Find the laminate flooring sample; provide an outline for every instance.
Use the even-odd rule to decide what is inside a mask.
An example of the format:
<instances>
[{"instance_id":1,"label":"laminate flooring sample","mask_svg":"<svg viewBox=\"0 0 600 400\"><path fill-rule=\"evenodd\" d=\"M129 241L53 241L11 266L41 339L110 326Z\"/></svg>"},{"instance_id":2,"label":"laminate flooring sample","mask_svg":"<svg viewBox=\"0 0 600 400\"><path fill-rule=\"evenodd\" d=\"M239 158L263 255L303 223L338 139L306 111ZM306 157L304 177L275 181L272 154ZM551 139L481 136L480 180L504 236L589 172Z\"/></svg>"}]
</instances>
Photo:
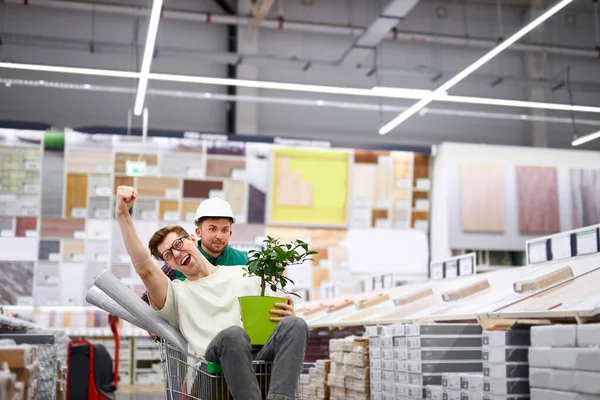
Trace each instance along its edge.
<instances>
[{"instance_id":1,"label":"laminate flooring sample","mask_svg":"<svg viewBox=\"0 0 600 400\"><path fill-rule=\"evenodd\" d=\"M34 289L34 295L33 293L34 301L34 305L39 306L58 305L60 298L60 289L58 285L37 285Z\"/></svg>"},{"instance_id":2,"label":"laminate flooring sample","mask_svg":"<svg viewBox=\"0 0 600 400\"><path fill-rule=\"evenodd\" d=\"M163 177L172 177L179 178L183 177L204 178L205 174L204 159L203 154L178 152L167 152L161 153L160 168L160 175Z\"/></svg>"},{"instance_id":3,"label":"laminate flooring sample","mask_svg":"<svg viewBox=\"0 0 600 400\"><path fill-rule=\"evenodd\" d=\"M231 155L244 156L246 153L245 143L241 142L227 142L219 141L210 143L207 147L207 154L218 155Z\"/></svg>"},{"instance_id":4,"label":"laminate flooring sample","mask_svg":"<svg viewBox=\"0 0 600 400\"><path fill-rule=\"evenodd\" d=\"M81 174L69 173L67 176L66 190L65 205L65 213L68 218L73 218L72 212L73 208L83 209L87 208L87 204L88 174Z\"/></svg>"},{"instance_id":5,"label":"laminate flooring sample","mask_svg":"<svg viewBox=\"0 0 600 400\"><path fill-rule=\"evenodd\" d=\"M246 161L242 158L238 159L234 158L225 158L213 157L209 156L207 159L206 176L213 178L231 178L233 170L236 169L244 170L246 166Z\"/></svg>"},{"instance_id":6,"label":"laminate flooring sample","mask_svg":"<svg viewBox=\"0 0 600 400\"><path fill-rule=\"evenodd\" d=\"M404 180L410 179L411 175L411 167L413 155L409 152L392 152L392 156L394 169L394 179L397 180L401 179Z\"/></svg>"},{"instance_id":7,"label":"laminate flooring sample","mask_svg":"<svg viewBox=\"0 0 600 400\"><path fill-rule=\"evenodd\" d=\"M134 219L139 220L154 220L158 219L157 208L157 200L149 199L137 199L134 205L133 209L133 213Z\"/></svg>"},{"instance_id":8,"label":"laminate flooring sample","mask_svg":"<svg viewBox=\"0 0 600 400\"><path fill-rule=\"evenodd\" d=\"M134 177L116 176L114 180L114 184L113 188L112 195L115 195L119 186L126 186L133 187L134 185Z\"/></svg>"},{"instance_id":9,"label":"laminate flooring sample","mask_svg":"<svg viewBox=\"0 0 600 400\"><path fill-rule=\"evenodd\" d=\"M113 182L110 175L102 174L89 174L88 177L88 196L110 196L115 194L117 190L113 190ZM114 179L118 181L119 177L117 177ZM133 182L133 180L130 181Z\"/></svg>"},{"instance_id":10,"label":"laminate flooring sample","mask_svg":"<svg viewBox=\"0 0 600 400\"><path fill-rule=\"evenodd\" d=\"M246 215L246 182L242 181L226 180L223 184L223 189L225 193L225 197L227 201L231 204L232 208L234 214L239 215L239 214Z\"/></svg>"},{"instance_id":11,"label":"laminate flooring sample","mask_svg":"<svg viewBox=\"0 0 600 400\"><path fill-rule=\"evenodd\" d=\"M573 221L573 228L575 229L600 223L600 169L571 169L570 173Z\"/></svg>"},{"instance_id":12,"label":"laminate flooring sample","mask_svg":"<svg viewBox=\"0 0 600 400\"><path fill-rule=\"evenodd\" d=\"M248 223L263 224L265 223L266 203L266 193L260 190L249 183L248 215L247 217Z\"/></svg>"},{"instance_id":13,"label":"laminate flooring sample","mask_svg":"<svg viewBox=\"0 0 600 400\"><path fill-rule=\"evenodd\" d=\"M373 197L375 174L375 170L376 166L367 164L356 164L351 168L352 190L352 195L355 207L359 205L363 205L372 201Z\"/></svg>"},{"instance_id":14,"label":"laminate flooring sample","mask_svg":"<svg viewBox=\"0 0 600 400\"><path fill-rule=\"evenodd\" d=\"M180 215L179 210L179 202L176 200L160 200L159 203L159 219L166 221L174 221L178 219Z\"/></svg>"},{"instance_id":15,"label":"laminate flooring sample","mask_svg":"<svg viewBox=\"0 0 600 400\"><path fill-rule=\"evenodd\" d=\"M181 217L180 217L182 221L193 222L194 218L195 218L195 214L200 203L200 201L182 201L181 206Z\"/></svg>"},{"instance_id":16,"label":"laminate flooring sample","mask_svg":"<svg viewBox=\"0 0 600 400\"><path fill-rule=\"evenodd\" d=\"M137 179L137 189L140 196L146 196L160 198L170 198L167 194L168 192L175 191L179 190L179 180L172 178L159 178L141 177Z\"/></svg>"},{"instance_id":17,"label":"laminate flooring sample","mask_svg":"<svg viewBox=\"0 0 600 400\"><path fill-rule=\"evenodd\" d=\"M373 210L372 212L371 227L375 228L376 226L377 228L377 220L387 220L388 218L388 211L386 210Z\"/></svg>"},{"instance_id":18,"label":"laminate flooring sample","mask_svg":"<svg viewBox=\"0 0 600 400\"><path fill-rule=\"evenodd\" d=\"M386 151L381 151L359 150L354 150L354 163L369 164L379 164L379 157L382 156L386 157L390 155L390 153Z\"/></svg>"},{"instance_id":19,"label":"laminate flooring sample","mask_svg":"<svg viewBox=\"0 0 600 400\"><path fill-rule=\"evenodd\" d=\"M15 261L7 262L2 261L0 264L0 304L11 305L16 305L19 297L33 297L33 282L34 262L19 262Z\"/></svg>"},{"instance_id":20,"label":"laminate flooring sample","mask_svg":"<svg viewBox=\"0 0 600 400\"><path fill-rule=\"evenodd\" d=\"M326 248L336 246L338 246L340 242L346 238L347 234L347 229L328 229L314 228L310 230L310 242L312 247L321 247ZM302 237L298 237L298 239L302 239Z\"/></svg>"},{"instance_id":21,"label":"laminate flooring sample","mask_svg":"<svg viewBox=\"0 0 600 400\"><path fill-rule=\"evenodd\" d=\"M554 233L560 231L560 226L557 181L557 171L555 167L517 166L516 169L518 208L519 230L522 233L529 233L533 234L544 233Z\"/></svg>"},{"instance_id":22,"label":"laminate flooring sample","mask_svg":"<svg viewBox=\"0 0 600 400\"><path fill-rule=\"evenodd\" d=\"M50 260L50 254L60 254L60 241L56 240L42 240L39 242L38 259L41 260ZM58 261L57 259L53 261Z\"/></svg>"},{"instance_id":23,"label":"laminate flooring sample","mask_svg":"<svg viewBox=\"0 0 600 400\"><path fill-rule=\"evenodd\" d=\"M80 173L100 173L98 172L110 173L113 160L113 155L111 151L101 150L70 149L67 153L67 172Z\"/></svg>"},{"instance_id":24,"label":"laminate flooring sample","mask_svg":"<svg viewBox=\"0 0 600 400\"><path fill-rule=\"evenodd\" d=\"M387 166L376 166L374 173L374 190L373 197L376 202L382 199L389 199L392 193L392 175L393 169Z\"/></svg>"},{"instance_id":25,"label":"laminate flooring sample","mask_svg":"<svg viewBox=\"0 0 600 400\"><path fill-rule=\"evenodd\" d=\"M45 218L41 220L41 238L73 238L76 231L85 231L85 219L55 219Z\"/></svg>"},{"instance_id":26,"label":"laminate flooring sample","mask_svg":"<svg viewBox=\"0 0 600 400\"><path fill-rule=\"evenodd\" d=\"M116 153L115 158L114 171L118 174L125 174L127 161L145 161L148 166L158 166L158 159L157 154L146 154L124 153Z\"/></svg>"},{"instance_id":27,"label":"laminate flooring sample","mask_svg":"<svg viewBox=\"0 0 600 400\"><path fill-rule=\"evenodd\" d=\"M60 267L59 263L45 262L39 262L37 267L36 276L36 285L58 284L59 279Z\"/></svg>"},{"instance_id":28,"label":"laminate flooring sample","mask_svg":"<svg viewBox=\"0 0 600 400\"><path fill-rule=\"evenodd\" d=\"M500 233L505 231L504 192L504 175L503 166L492 164L464 163L460 165L460 187L461 223L463 232L485 232Z\"/></svg>"},{"instance_id":29,"label":"laminate flooring sample","mask_svg":"<svg viewBox=\"0 0 600 400\"><path fill-rule=\"evenodd\" d=\"M14 218L10 217L0 217L0 230L13 230L13 224Z\"/></svg>"},{"instance_id":30,"label":"laminate flooring sample","mask_svg":"<svg viewBox=\"0 0 600 400\"><path fill-rule=\"evenodd\" d=\"M281 156L277 158L277 164L278 176L276 186L275 201L278 206L287 206L310 207L313 205L313 182L304 181L301 173L292 171L291 168L291 158L288 156Z\"/></svg>"},{"instance_id":31,"label":"laminate flooring sample","mask_svg":"<svg viewBox=\"0 0 600 400\"><path fill-rule=\"evenodd\" d=\"M62 240L62 260L65 262L83 262L85 258L85 241L81 240Z\"/></svg>"},{"instance_id":32,"label":"laminate flooring sample","mask_svg":"<svg viewBox=\"0 0 600 400\"><path fill-rule=\"evenodd\" d=\"M219 181L207 181L187 180L183 180L183 197L186 198L204 199L208 199L211 190L223 190L223 182Z\"/></svg>"},{"instance_id":33,"label":"laminate flooring sample","mask_svg":"<svg viewBox=\"0 0 600 400\"><path fill-rule=\"evenodd\" d=\"M110 219L112 214L111 212L110 197L90 197L88 203L88 218L105 219Z\"/></svg>"}]
</instances>

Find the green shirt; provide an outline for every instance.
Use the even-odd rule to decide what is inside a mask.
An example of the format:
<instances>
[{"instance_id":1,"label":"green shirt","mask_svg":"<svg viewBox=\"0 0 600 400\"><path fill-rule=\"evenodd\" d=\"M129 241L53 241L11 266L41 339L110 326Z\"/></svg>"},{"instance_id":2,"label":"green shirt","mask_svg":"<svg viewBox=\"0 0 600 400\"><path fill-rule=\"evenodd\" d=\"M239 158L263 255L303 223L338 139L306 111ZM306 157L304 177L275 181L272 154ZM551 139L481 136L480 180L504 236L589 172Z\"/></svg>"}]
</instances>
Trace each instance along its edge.
<instances>
[{"instance_id":1,"label":"green shirt","mask_svg":"<svg viewBox=\"0 0 600 400\"><path fill-rule=\"evenodd\" d=\"M247 265L248 260L248 256L247 252L238 250L230 247L230 246L225 247L223 253L217 257L211 257L203 250L201 246L201 242L199 240L198 248L204 257L212 264L216 266L234 266ZM184 274L179 271L175 270L175 275L176 279L181 280L185 280L186 278Z\"/></svg>"}]
</instances>

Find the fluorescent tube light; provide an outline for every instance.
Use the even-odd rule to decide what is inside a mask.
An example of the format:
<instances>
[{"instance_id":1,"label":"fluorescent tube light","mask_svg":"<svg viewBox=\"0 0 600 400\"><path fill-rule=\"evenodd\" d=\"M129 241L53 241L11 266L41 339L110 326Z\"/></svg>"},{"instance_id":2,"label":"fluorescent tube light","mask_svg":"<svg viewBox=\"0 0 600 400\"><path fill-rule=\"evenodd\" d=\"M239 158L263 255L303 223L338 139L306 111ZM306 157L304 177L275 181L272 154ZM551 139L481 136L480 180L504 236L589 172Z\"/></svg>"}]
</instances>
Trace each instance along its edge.
<instances>
[{"instance_id":1,"label":"fluorescent tube light","mask_svg":"<svg viewBox=\"0 0 600 400\"><path fill-rule=\"evenodd\" d=\"M134 114L138 116L142 114L151 65L154 53L155 45L162 8L163 0L154 0L152 7L144 53L142 63L134 109Z\"/></svg>"},{"instance_id":2,"label":"fluorescent tube light","mask_svg":"<svg viewBox=\"0 0 600 400\"><path fill-rule=\"evenodd\" d=\"M464 79L473 72L489 61L531 31L572 2L574 0L563 0L552 7L497 46L459 73L439 87L430 94L419 101L385 125L379 131L380 134L386 134L400 124L409 118L432 101L438 96L446 92Z\"/></svg>"},{"instance_id":3,"label":"fluorescent tube light","mask_svg":"<svg viewBox=\"0 0 600 400\"><path fill-rule=\"evenodd\" d=\"M561 103L555 103L539 102L505 99L489 98L466 96L462 96L443 95L434 98L435 101L476 104L511 107L544 109L549 110L584 112L600 113L600 107L572 105Z\"/></svg>"},{"instance_id":4,"label":"fluorescent tube light","mask_svg":"<svg viewBox=\"0 0 600 400\"><path fill-rule=\"evenodd\" d=\"M583 136L576 139L572 142L572 146L578 146L582 144L586 143L595 139L600 138L600 131L597 132L588 134L588 135Z\"/></svg>"},{"instance_id":5,"label":"fluorescent tube light","mask_svg":"<svg viewBox=\"0 0 600 400\"><path fill-rule=\"evenodd\" d=\"M133 72L117 70L96 69L47 65L28 64L4 62L0 62L0 69L28 70L32 71L49 72L71 74L108 77L127 78L139 78L139 72Z\"/></svg>"}]
</instances>

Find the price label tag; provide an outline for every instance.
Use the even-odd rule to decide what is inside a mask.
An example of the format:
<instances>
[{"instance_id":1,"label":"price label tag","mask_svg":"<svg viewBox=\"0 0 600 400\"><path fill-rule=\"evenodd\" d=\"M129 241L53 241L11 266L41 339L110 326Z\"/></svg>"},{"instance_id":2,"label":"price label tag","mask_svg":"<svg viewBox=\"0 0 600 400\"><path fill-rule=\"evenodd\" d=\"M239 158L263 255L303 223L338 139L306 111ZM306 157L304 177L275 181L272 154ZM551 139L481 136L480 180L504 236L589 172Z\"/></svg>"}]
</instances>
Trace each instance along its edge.
<instances>
[{"instance_id":1,"label":"price label tag","mask_svg":"<svg viewBox=\"0 0 600 400\"><path fill-rule=\"evenodd\" d=\"M236 168L232 169L232 176L231 174L232 179L237 180L246 180L246 170L244 169L239 169Z\"/></svg>"},{"instance_id":2,"label":"price label tag","mask_svg":"<svg viewBox=\"0 0 600 400\"><path fill-rule=\"evenodd\" d=\"M179 218L179 212L177 211L165 211L163 215L164 222L165 221L177 221Z\"/></svg>"},{"instance_id":3,"label":"price label tag","mask_svg":"<svg viewBox=\"0 0 600 400\"><path fill-rule=\"evenodd\" d=\"M195 218L195 212L187 212L186 215L186 221L193 221Z\"/></svg>"},{"instance_id":4,"label":"price label tag","mask_svg":"<svg viewBox=\"0 0 600 400\"><path fill-rule=\"evenodd\" d=\"M60 254L58 253L50 253L48 256L49 261L54 262L59 262L60 260Z\"/></svg>"},{"instance_id":5,"label":"price label tag","mask_svg":"<svg viewBox=\"0 0 600 400\"><path fill-rule=\"evenodd\" d=\"M474 272L473 263L473 259L470 257L467 257L459 259L459 262L460 276L468 275L472 275Z\"/></svg>"},{"instance_id":6,"label":"price label tag","mask_svg":"<svg viewBox=\"0 0 600 400\"><path fill-rule=\"evenodd\" d=\"M430 190L430 179L424 178L420 178L416 180L416 188L422 190Z\"/></svg>"},{"instance_id":7,"label":"price label tag","mask_svg":"<svg viewBox=\"0 0 600 400\"><path fill-rule=\"evenodd\" d=\"M100 219L106 219L110 218L110 210L106 209L102 210L96 210L94 214L95 218Z\"/></svg>"},{"instance_id":8,"label":"price label tag","mask_svg":"<svg viewBox=\"0 0 600 400\"><path fill-rule=\"evenodd\" d=\"M551 243L552 259L557 260L569 258L571 257L571 239L570 235L563 235L551 238Z\"/></svg>"},{"instance_id":9,"label":"price label tag","mask_svg":"<svg viewBox=\"0 0 600 400\"><path fill-rule=\"evenodd\" d=\"M444 267L443 263L432 263L431 266L431 279L437 280L438 279L443 279L444 277Z\"/></svg>"},{"instance_id":10,"label":"price label tag","mask_svg":"<svg viewBox=\"0 0 600 400\"><path fill-rule=\"evenodd\" d=\"M179 199L180 195L180 193L179 189L171 188L167 189L166 188L165 195L168 200L169 199Z\"/></svg>"},{"instance_id":11,"label":"price label tag","mask_svg":"<svg viewBox=\"0 0 600 400\"><path fill-rule=\"evenodd\" d=\"M528 247L529 263L530 264L545 262L547 261L546 244L546 240L541 240L539 241L530 243Z\"/></svg>"},{"instance_id":12,"label":"price label tag","mask_svg":"<svg viewBox=\"0 0 600 400\"><path fill-rule=\"evenodd\" d=\"M397 179L396 182L396 188L399 189L409 189L411 186L411 181L406 179Z\"/></svg>"},{"instance_id":13,"label":"price label tag","mask_svg":"<svg viewBox=\"0 0 600 400\"><path fill-rule=\"evenodd\" d=\"M598 229L592 229L576 233L577 247L577 255L582 255L595 253L599 251L598 246Z\"/></svg>"},{"instance_id":14,"label":"price label tag","mask_svg":"<svg viewBox=\"0 0 600 400\"><path fill-rule=\"evenodd\" d=\"M25 163L24 168L27 170L38 170L41 168L41 164L39 161L27 160Z\"/></svg>"},{"instance_id":15,"label":"price label tag","mask_svg":"<svg viewBox=\"0 0 600 400\"><path fill-rule=\"evenodd\" d=\"M85 231L75 231L74 234L74 238L77 239L85 239L86 237L87 236Z\"/></svg>"},{"instance_id":16,"label":"price label tag","mask_svg":"<svg viewBox=\"0 0 600 400\"><path fill-rule=\"evenodd\" d=\"M14 232L10 229L2 229L4 230L0 230L0 237L13 237L15 236Z\"/></svg>"},{"instance_id":17,"label":"price label tag","mask_svg":"<svg viewBox=\"0 0 600 400\"><path fill-rule=\"evenodd\" d=\"M398 199L400 200L396 200L396 208L399 209L409 209L410 207L410 201L406 199Z\"/></svg>"},{"instance_id":18,"label":"price label tag","mask_svg":"<svg viewBox=\"0 0 600 400\"><path fill-rule=\"evenodd\" d=\"M421 199L416 199L415 203L415 207L417 210L426 211L429 209L429 200Z\"/></svg>"},{"instance_id":19,"label":"price label tag","mask_svg":"<svg viewBox=\"0 0 600 400\"><path fill-rule=\"evenodd\" d=\"M26 230L25 233L25 237L30 238L37 238L39 235L37 230Z\"/></svg>"},{"instance_id":20,"label":"price label tag","mask_svg":"<svg viewBox=\"0 0 600 400\"><path fill-rule=\"evenodd\" d=\"M378 157L378 165L381 166L389 167L393 166L393 158L390 156L383 156L383 155Z\"/></svg>"},{"instance_id":21,"label":"price label tag","mask_svg":"<svg viewBox=\"0 0 600 400\"><path fill-rule=\"evenodd\" d=\"M86 218L87 216L87 209L85 208L72 208L71 213L71 217L74 218Z\"/></svg>"},{"instance_id":22,"label":"price label tag","mask_svg":"<svg viewBox=\"0 0 600 400\"><path fill-rule=\"evenodd\" d=\"M209 196L210 198L215 197L222 198L220 199L225 199L225 192L221 190L210 190L209 192Z\"/></svg>"},{"instance_id":23,"label":"price label tag","mask_svg":"<svg viewBox=\"0 0 600 400\"><path fill-rule=\"evenodd\" d=\"M72 254L72 260L75 262L84 262L85 260L85 255L80 253L78 254Z\"/></svg>"},{"instance_id":24,"label":"price label tag","mask_svg":"<svg viewBox=\"0 0 600 400\"><path fill-rule=\"evenodd\" d=\"M204 170L201 168L189 168L188 171L188 177L193 178L203 178L204 176Z\"/></svg>"},{"instance_id":25,"label":"price label tag","mask_svg":"<svg viewBox=\"0 0 600 400\"><path fill-rule=\"evenodd\" d=\"M96 187L95 190L95 195L104 197L111 196L111 194L112 192L110 187Z\"/></svg>"},{"instance_id":26,"label":"price label tag","mask_svg":"<svg viewBox=\"0 0 600 400\"><path fill-rule=\"evenodd\" d=\"M157 219L156 212L157 211L142 211L140 216L142 220L155 220Z\"/></svg>"},{"instance_id":27,"label":"price label tag","mask_svg":"<svg viewBox=\"0 0 600 400\"><path fill-rule=\"evenodd\" d=\"M450 261L446 262L445 267L445 277L448 278L454 278L458 276L457 263L456 259L452 261Z\"/></svg>"},{"instance_id":28,"label":"price label tag","mask_svg":"<svg viewBox=\"0 0 600 400\"><path fill-rule=\"evenodd\" d=\"M101 173L110 174L112 171L112 165L110 164L98 164L97 167L97 171Z\"/></svg>"},{"instance_id":29,"label":"price label tag","mask_svg":"<svg viewBox=\"0 0 600 400\"><path fill-rule=\"evenodd\" d=\"M96 261L101 262L108 262L109 260L108 254L96 254L96 258L95 256Z\"/></svg>"},{"instance_id":30,"label":"price label tag","mask_svg":"<svg viewBox=\"0 0 600 400\"><path fill-rule=\"evenodd\" d=\"M376 202L376 208L383 209L389 209L390 207L391 202L390 199L384 198L378 198Z\"/></svg>"},{"instance_id":31,"label":"price label tag","mask_svg":"<svg viewBox=\"0 0 600 400\"><path fill-rule=\"evenodd\" d=\"M24 192L29 194L33 194L41 192L40 191L40 185L36 184L25 184L24 187Z\"/></svg>"}]
</instances>

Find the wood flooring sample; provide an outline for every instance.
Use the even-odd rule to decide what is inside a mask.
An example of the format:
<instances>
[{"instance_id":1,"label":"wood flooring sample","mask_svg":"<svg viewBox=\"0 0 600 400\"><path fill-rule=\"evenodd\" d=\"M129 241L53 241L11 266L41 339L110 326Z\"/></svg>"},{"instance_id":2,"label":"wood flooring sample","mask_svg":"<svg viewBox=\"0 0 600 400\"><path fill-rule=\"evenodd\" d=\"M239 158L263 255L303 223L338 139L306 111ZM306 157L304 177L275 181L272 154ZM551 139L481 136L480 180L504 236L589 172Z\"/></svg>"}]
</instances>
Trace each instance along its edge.
<instances>
[{"instance_id":1,"label":"wood flooring sample","mask_svg":"<svg viewBox=\"0 0 600 400\"><path fill-rule=\"evenodd\" d=\"M233 170L236 169L244 170L246 166L245 159L241 158L237 159L227 158L209 157L207 159L206 176L208 177L231 178Z\"/></svg>"},{"instance_id":2,"label":"wood flooring sample","mask_svg":"<svg viewBox=\"0 0 600 400\"><path fill-rule=\"evenodd\" d=\"M115 173L120 174L125 174L127 161L145 161L148 166L157 166L158 162L158 158L157 154L146 154L124 153L116 153L115 158L115 164L114 169Z\"/></svg>"},{"instance_id":3,"label":"wood flooring sample","mask_svg":"<svg viewBox=\"0 0 600 400\"><path fill-rule=\"evenodd\" d=\"M517 166L516 171L518 207L519 231L522 233L529 233L533 234L544 233L554 233L560 231L559 209L557 185L557 172L556 167Z\"/></svg>"},{"instance_id":4,"label":"wood flooring sample","mask_svg":"<svg viewBox=\"0 0 600 400\"><path fill-rule=\"evenodd\" d=\"M460 165L460 188L461 222L463 232L504 232L505 228L504 193L504 174L502 165L488 164L464 163Z\"/></svg>"},{"instance_id":5,"label":"wood flooring sample","mask_svg":"<svg viewBox=\"0 0 600 400\"><path fill-rule=\"evenodd\" d=\"M277 158L277 164L278 174L276 188L276 202L277 206L288 206L311 207L313 204L313 183L304 181L301 174L291 170L291 159L287 156L282 156Z\"/></svg>"},{"instance_id":6,"label":"wood flooring sample","mask_svg":"<svg viewBox=\"0 0 600 400\"><path fill-rule=\"evenodd\" d=\"M69 173L67 177L65 208L66 217L71 218L73 208L80 208L84 209L87 208L87 200L88 178L88 174L79 174Z\"/></svg>"},{"instance_id":7,"label":"wood flooring sample","mask_svg":"<svg viewBox=\"0 0 600 400\"><path fill-rule=\"evenodd\" d=\"M575 229L600 223L600 169L570 169L571 192L572 202L573 228Z\"/></svg>"},{"instance_id":8,"label":"wood flooring sample","mask_svg":"<svg viewBox=\"0 0 600 400\"><path fill-rule=\"evenodd\" d=\"M140 196L145 196L161 198L166 198L168 190L175 190L175 191L179 189L179 180L171 178L162 178L140 177L137 183L137 189Z\"/></svg>"},{"instance_id":9,"label":"wood flooring sample","mask_svg":"<svg viewBox=\"0 0 600 400\"><path fill-rule=\"evenodd\" d=\"M234 214L246 214L246 182L243 181L227 180L223 182L223 188L225 195L226 200L231 204L232 210Z\"/></svg>"}]
</instances>

